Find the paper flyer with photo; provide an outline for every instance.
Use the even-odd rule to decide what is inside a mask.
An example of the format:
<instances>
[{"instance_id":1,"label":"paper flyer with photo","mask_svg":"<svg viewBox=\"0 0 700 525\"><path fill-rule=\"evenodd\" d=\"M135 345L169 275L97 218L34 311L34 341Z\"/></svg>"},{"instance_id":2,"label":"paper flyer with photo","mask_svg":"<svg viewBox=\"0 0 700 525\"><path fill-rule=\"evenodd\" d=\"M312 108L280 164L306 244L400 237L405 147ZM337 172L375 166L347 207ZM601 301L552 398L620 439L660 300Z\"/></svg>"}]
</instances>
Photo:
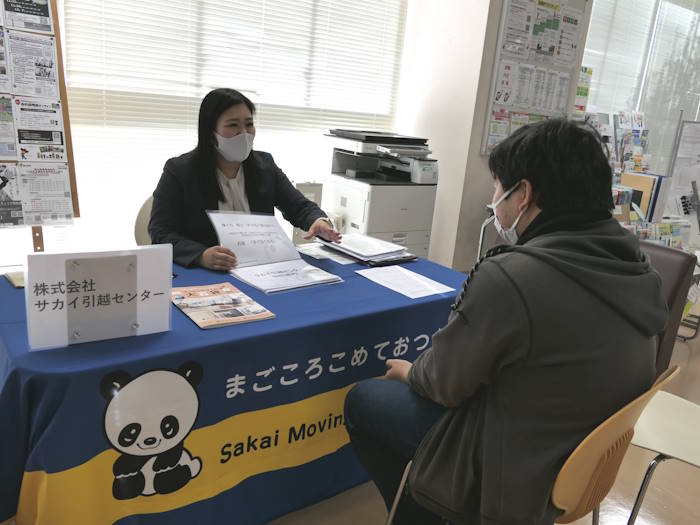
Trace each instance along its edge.
<instances>
[{"instance_id":1,"label":"paper flyer with photo","mask_svg":"<svg viewBox=\"0 0 700 525\"><path fill-rule=\"evenodd\" d=\"M275 318L275 314L265 308L230 283L220 283L218 284L172 288L171 294L172 302L196 324L203 329Z\"/></svg>"},{"instance_id":2,"label":"paper flyer with photo","mask_svg":"<svg viewBox=\"0 0 700 525\"><path fill-rule=\"evenodd\" d=\"M573 66L576 62L578 51L578 44L580 28L583 17L583 11L569 7L564 7L561 12L561 25L559 33L555 58L555 63L566 66Z\"/></svg>"},{"instance_id":3,"label":"paper flyer with photo","mask_svg":"<svg viewBox=\"0 0 700 525\"><path fill-rule=\"evenodd\" d=\"M18 167L19 175L19 188L25 224L31 225L50 224L63 224L72 222L73 210L68 164L32 163L19 163Z\"/></svg>"},{"instance_id":4,"label":"paper flyer with photo","mask_svg":"<svg viewBox=\"0 0 700 525\"><path fill-rule=\"evenodd\" d=\"M7 41L6 39L7 35L5 30L0 27L0 93L9 93L11 90L11 86L10 77L7 60Z\"/></svg>"},{"instance_id":5,"label":"paper flyer with photo","mask_svg":"<svg viewBox=\"0 0 700 525\"><path fill-rule=\"evenodd\" d=\"M489 127L489 133L487 147L487 151L491 151L496 145L506 138L507 138L510 133L510 116L508 111L503 109L492 111Z\"/></svg>"},{"instance_id":6,"label":"paper flyer with photo","mask_svg":"<svg viewBox=\"0 0 700 525\"><path fill-rule=\"evenodd\" d=\"M19 96L13 99L13 112L19 153L18 160L29 162L67 162L67 155L61 101Z\"/></svg>"},{"instance_id":7,"label":"paper flyer with photo","mask_svg":"<svg viewBox=\"0 0 700 525\"><path fill-rule=\"evenodd\" d=\"M49 0L4 0L5 23L6 27L46 33L53 33L52 15Z\"/></svg>"},{"instance_id":8,"label":"paper flyer with photo","mask_svg":"<svg viewBox=\"0 0 700 525\"><path fill-rule=\"evenodd\" d=\"M22 203L20 193L17 166L10 164L0 164L0 227L20 226L23 225Z\"/></svg>"},{"instance_id":9,"label":"paper flyer with photo","mask_svg":"<svg viewBox=\"0 0 700 525\"><path fill-rule=\"evenodd\" d=\"M502 47L503 52L516 57L526 59L529 55L530 41L536 6L535 0L511 0L508 5L508 10L506 16Z\"/></svg>"},{"instance_id":10,"label":"paper flyer with photo","mask_svg":"<svg viewBox=\"0 0 700 525\"><path fill-rule=\"evenodd\" d=\"M12 93L18 95L37 96L54 99L59 98L57 62L55 43L55 38L51 36L37 35L14 30L9 30L7 34L8 49L10 54L11 88Z\"/></svg>"},{"instance_id":11,"label":"paper flyer with photo","mask_svg":"<svg viewBox=\"0 0 700 525\"><path fill-rule=\"evenodd\" d=\"M560 27L560 21L561 17L560 12L561 7L560 2L545 0L538 0L537 5L530 46L530 58L536 58L548 62L552 62L558 42Z\"/></svg>"},{"instance_id":12,"label":"paper flyer with photo","mask_svg":"<svg viewBox=\"0 0 700 525\"><path fill-rule=\"evenodd\" d=\"M494 96L494 103L504 105L512 105L513 101L512 98L513 94L512 92L513 84L516 78L517 64L513 62L506 61L502 61L498 73Z\"/></svg>"},{"instance_id":13,"label":"paper flyer with photo","mask_svg":"<svg viewBox=\"0 0 700 525\"><path fill-rule=\"evenodd\" d=\"M522 107L530 107L532 100L532 93L535 74L535 67L528 64L519 64L517 71L517 79L515 83L514 105Z\"/></svg>"},{"instance_id":14,"label":"paper flyer with photo","mask_svg":"<svg viewBox=\"0 0 700 525\"><path fill-rule=\"evenodd\" d=\"M15 130L14 123L12 105L12 99L10 95L0 95L0 161L5 160L17 161L17 154Z\"/></svg>"}]
</instances>

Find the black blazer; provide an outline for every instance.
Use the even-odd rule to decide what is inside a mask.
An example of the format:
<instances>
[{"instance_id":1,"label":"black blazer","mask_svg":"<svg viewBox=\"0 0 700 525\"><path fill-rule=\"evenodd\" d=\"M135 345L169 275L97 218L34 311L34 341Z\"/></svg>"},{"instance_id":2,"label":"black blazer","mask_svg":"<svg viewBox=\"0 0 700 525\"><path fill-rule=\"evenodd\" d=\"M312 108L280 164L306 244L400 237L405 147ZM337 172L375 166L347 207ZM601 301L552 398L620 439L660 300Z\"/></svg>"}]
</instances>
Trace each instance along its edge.
<instances>
[{"instance_id":1,"label":"black blazer","mask_svg":"<svg viewBox=\"0 0 700 525\"><path fill-rule=\"evenodd\" d=\"M217 236L205 210L218 210L218 201L209 202L202 191L195 161L194 150L166 161L159 183L153 194L153 204L148 229L153 244L169 243L173 245L173 261L184 266L192 266L205 249L218 244ZM245 189L251 212L258 213L273 213L275 207L279 208L285 218L300 229L308 230L315 220L326 215L314 202L305 198L291 183L274 161L270 154L254 150L243 163L245 178Z\"/></svg>"}]
</instances>

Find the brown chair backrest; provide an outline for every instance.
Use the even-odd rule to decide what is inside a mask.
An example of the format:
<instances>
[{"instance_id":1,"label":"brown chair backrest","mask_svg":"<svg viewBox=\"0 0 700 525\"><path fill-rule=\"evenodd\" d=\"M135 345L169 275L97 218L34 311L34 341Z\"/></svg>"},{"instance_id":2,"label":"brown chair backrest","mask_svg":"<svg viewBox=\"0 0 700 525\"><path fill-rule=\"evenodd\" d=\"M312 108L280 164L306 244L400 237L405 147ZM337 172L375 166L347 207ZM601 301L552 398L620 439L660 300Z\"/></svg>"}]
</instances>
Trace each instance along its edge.
<instances>
[{"instance_id":1,"label":"brown chair backrest","mask_svg":"<svg viewBox=\"0 0 700 525\"><path fill-rule=\"evenodd\" d=\"M634 427L639 417L649 401L657 391L669 383L678 372L678 366L674 366L662 374L648 391L641 395L608 418L589 434L570 455L557 476L552 493L552 501L556 507L565 512L556 519L556 523L569 523L581 518L598 506L612 488L623 458L634 434Z\"/></svg>"},{"instance_id":2,"label":"brown chair backrest","mask_svg":"<svg viewBox=\"0 0 700 525\"><path fill-rule=\"evenodd\" d=\"M668 367L676 338L696 262L696 256L680 250L641 240L640 247L648 256L651 264L661 277L662 285L662 290L668 306L669 314L667 325L664 331L659 334L656 366L657 376L664 372Z\"/></svg>"}]
</instances>

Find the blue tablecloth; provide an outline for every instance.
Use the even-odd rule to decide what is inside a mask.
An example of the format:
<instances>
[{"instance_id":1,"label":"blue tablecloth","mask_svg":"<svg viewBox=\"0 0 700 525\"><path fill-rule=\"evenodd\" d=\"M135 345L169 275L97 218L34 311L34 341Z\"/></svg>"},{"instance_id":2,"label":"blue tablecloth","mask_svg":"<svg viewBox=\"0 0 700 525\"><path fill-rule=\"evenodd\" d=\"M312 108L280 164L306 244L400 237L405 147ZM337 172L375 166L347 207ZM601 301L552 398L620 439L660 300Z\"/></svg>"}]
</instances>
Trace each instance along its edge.
<instances>
[{"instance_id":1,"label":"blue tablecloth","mask_svg":"<svg viewBox=\"0 0 700 525\"><path fill-rule=\"evenodd\" d=\"M175 266L174 287L233 281L234 285L276 314L275 319L202 331L174 306L170 332L75 345L68 348L30 352L28 348L24 293L0 278L0 524L16 516L17 524L136 523L213 523L260 524L339 492L368 479L349 446L342 422L342 402L349 386L362 379L383 374L385 357L413 359L429 345L431 335L445 323L456 292L412 300L353 273L362 267L308 259L314 264L343 277L344 283L266 295L224 274ZM190 455L200 461L202 471L175 492L116 499L112 491L120 452L108 438L104 417L108 401L101 392L102 379L118 371L133 379L160 369L175 374L184 363L194 363L203 373L194 386L199 402L195 423L183 445ZM421 259L402 266L459 290L465 275ZM145 397L138 408L148 411L153 400Z\"/></svg>"}]
</instances>

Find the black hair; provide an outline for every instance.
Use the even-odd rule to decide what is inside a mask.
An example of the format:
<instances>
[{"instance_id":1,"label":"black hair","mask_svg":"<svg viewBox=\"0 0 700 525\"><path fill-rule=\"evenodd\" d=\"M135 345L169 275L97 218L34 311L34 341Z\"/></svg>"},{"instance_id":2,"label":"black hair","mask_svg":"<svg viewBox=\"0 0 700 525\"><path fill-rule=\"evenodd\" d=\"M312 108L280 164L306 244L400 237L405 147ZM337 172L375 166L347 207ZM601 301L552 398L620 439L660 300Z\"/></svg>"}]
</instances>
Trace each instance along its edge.
<instances>
[{"instance_id":1,"label":"black hair","mask_svg":"<svg viewBox=\"0 0 700 525\"><path fill-rule=\"evenodd\" d=\"M613 208L612 191L612 173L607 152L597 131L588 125L559 118L555 118L524 126L520 128L496 146L489 156L489 168L494 178L498 180L505 192L521 180L526 179L531 183L536 204L542 211L557 212L593 212L608 211Z\"/></svg>"},{"instance_id":2,"label":"black hair","mask_svg":"<svg viewBox=\"0 0 700 525\"><path fill-rule=\"evenodd\" d=\"M205 199L212 201L216 198L217 202L224 199L216 179L216 154L214 134L216 127L217 121L223 112L232 107L241 104L245 104L253 116L256 108L252 101L238 91L230 88L218 88L209 92L203 99L200 105L198 124L198 141L195 151L196 160L198 167Z\"/></svg>"}]
</instances>

